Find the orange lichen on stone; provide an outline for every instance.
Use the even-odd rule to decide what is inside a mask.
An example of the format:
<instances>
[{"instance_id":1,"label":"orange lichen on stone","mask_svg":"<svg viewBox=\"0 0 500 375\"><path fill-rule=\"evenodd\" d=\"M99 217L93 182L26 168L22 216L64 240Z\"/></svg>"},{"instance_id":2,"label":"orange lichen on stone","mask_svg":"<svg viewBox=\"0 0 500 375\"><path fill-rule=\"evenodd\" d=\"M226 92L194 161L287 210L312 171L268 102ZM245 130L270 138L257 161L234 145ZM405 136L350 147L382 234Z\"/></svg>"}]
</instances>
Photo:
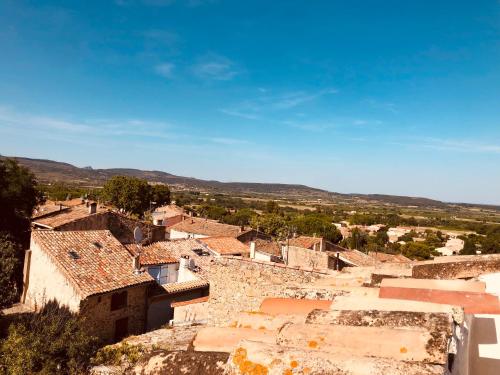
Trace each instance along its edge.
<instances>
[{"instance_id":1,"label":"orange lichen on stone","mask_svg":"<svg viewBox=\"0 0 500 375\"><path fill-rule=\"evenodd\" d=\"M239 366L246 358L247 356L247 352L245 348L238 347L240 348L237 348L233 357L233 362L234 364Z\"/></svg>"},{"instance_id":2,"label":"orange lichen on stone","mask_svg":"<svg viewBox=\"0 0 500 375\"><path fill-rule=\"evenodd\" d=\"M293 373L291 369L286 369L285 371L284 369L283 375L293 375Z\"/></svg>"},{"instance_id":3,"label":"orange lichen on stone","mask_svg":"<svg viewBox=\"0 0 500 375\"><path fill-rule=\"evenodd\" d=\"M236 328L238 324L236 321L234 321L230 323L229 327L234 328Z\"/></svg>"},{"instance_id":4,"label":"orange lichen on stone","mask_svg":"<svg viewBox=\"0 0 500 375\"><path fill-rule=\"evenodd\" d=\"M264 330L267 328L264 326L259 326L258 330L259 329L260 330Z\"/></svg>"},{"instance_id":5,"label":"orange lichen on stone","mask_svg":"<svg viewBox=\"0 0 500 375\"><path fill-rule=\"evenodd\" d=\"M247 360L247 353L246 349L239 347L241 348L237 348L233 357L233 363L238 366L239 369L242 375L267 375L268 371L267 367L257 363L253 363L252 361Z\"/></svg>"},{"instance_id":6,"label":"orange lichen on stone","mask_svg":"<svg viewBox=\"0 0 500 375\"><path fill-rule=\"evenodd\" d=\"M405 347L401 347L400 349L400 353L407 353L407 348Z\"/></svg>"},{"instance_id":7,"label":"orange lichen on stone","mask_svg":"<svg viewBox=\"0 0 500 375\"><path fill-rule=\"evenodd\" d=\"M273 360L270 364L271 367L277 365L281 364L282 362L282 360L277 358L278 359L273 359Z\"/></svg>"},{"instance_id":8,"label":"orange lichen on stone","mask_svg":"<svg viewBox=\"0 0 500 375\"><path fill-rule=\"evenodd\" d=\"M312 340L313 341L309 341L308 346L311 348L317 348L318 344L316 341Z\"/></svg>"},{"instance_id":9,"label":"orange lichen on stone","mask_svg":"<svg viewBox=\"0 0 500 375\"><path fill-rule=\"evenodd\" d=\"M296 368L298 366L298 362L294 360L293 359L290 363L290 367L292 368Z\"/></svg>"}]
</instances>

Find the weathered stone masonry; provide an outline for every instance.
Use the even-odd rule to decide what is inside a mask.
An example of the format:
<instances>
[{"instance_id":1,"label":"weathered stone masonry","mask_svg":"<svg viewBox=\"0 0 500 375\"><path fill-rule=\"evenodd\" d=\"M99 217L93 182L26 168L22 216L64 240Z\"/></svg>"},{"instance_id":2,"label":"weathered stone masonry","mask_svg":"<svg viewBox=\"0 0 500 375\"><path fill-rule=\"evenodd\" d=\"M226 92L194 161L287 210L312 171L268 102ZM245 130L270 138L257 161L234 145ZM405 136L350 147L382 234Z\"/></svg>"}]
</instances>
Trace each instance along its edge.
<instances>
[{"instance_id":1,"label":"weathered stone masonry","mask_svg":"<svg viewBox=\"0 0 500 375\"><path fill-rule=\"evenodd\" d=\"M253 261L246 259L228 257L216 259L210 268L209 275L210 287L209 310L209 325L222 326L230 325L239 311L257 311L264 298L271 297L310 298L323 299L333 299L329 292L316 292L312 296L303 288L306 284L324 277L326 273L287 267L281 264Z\"/></svg>"}]
</instances>

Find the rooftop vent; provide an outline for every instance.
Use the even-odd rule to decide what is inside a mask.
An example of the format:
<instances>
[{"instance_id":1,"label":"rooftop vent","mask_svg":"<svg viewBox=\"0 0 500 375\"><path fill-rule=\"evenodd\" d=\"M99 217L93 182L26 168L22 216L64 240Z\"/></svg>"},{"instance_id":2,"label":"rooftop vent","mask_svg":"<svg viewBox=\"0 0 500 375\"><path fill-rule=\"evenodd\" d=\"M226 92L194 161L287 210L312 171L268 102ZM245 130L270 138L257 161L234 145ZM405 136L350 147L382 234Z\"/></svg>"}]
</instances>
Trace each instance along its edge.
<instances>
[{"instance_id":1,"label":"rooftop vent","mask_svg":"<svg viewBox=\"0 0 500 375\"><path fill-rule=\"evenodd\" d=\"M68 251L68 253L69 257L75 260L79 259L80 257L76 251L72 250Z\"/></svg>"},{"instance_id":2,"label":"rooftop vent","mask_svg":"<svg viewBox=\"0 0 500 375\"><path fill-rule=\"evenodd\" d=\"M100 242L95 241L94 243L93 241L93 245L99 249L101 249L103 247L102 244L98 243Z\"/></svg>"}]
</instances>

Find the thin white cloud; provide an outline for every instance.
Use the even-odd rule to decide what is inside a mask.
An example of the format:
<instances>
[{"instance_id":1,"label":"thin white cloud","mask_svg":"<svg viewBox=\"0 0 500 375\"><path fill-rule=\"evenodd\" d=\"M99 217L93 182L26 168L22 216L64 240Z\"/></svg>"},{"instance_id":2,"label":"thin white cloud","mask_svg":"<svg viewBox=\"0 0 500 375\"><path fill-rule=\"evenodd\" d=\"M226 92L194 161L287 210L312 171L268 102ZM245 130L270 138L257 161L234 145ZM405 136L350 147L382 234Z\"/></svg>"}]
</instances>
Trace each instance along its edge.
<instances>
[{"instance_id":1,"label":"thin white cloud","mask_svg":"<svg viewBox=\"0 0 500 375\"><path fill-rule=\"evenodd\" d=\"M396 140L387 143L390 144L419 149L430 149L440 151L445 151L465 153L500 154L500 143L486 143L475 140L466 140L446 138L434 138L428 137L426 138L419 138Z\"/></svg>"},{"instance_id":2,"label":"thin white cloud","mask_svg":"<svg viewBox=\"0 0 500 375\"><path fill-rule=\"evenodd\" d=\"M0 127L9 128L21 133L24 131L36 131L64 135L70 137L85 138L100 137L126 137L124 136L159 138L167 139L174 138L174 134L170 132L173 126L167 123L133 119L124 120L94 119L88 119L77 121L59 118L51 116L26 114L4 107L0 107Z\"/></svg>"},{"instance_id":3,"label":"thin white cloud","mask_svg":"<svg viewBox=\"0 0 500 375\"><path fill-rule=\"evenodd\" d=\"M301 105L315 100L325 95L334 94L338 92L335 88L328 88L312 92L298 91L292 92L288 92L277 95L262 95L250 100L243 101L232 108L225 108L218 110L227 115L253 120L262 120L270 122L276 122L276 120L272 120L269 118L271 113L276 112L280 112L284 110L288 110ZM263 94L267 93L267 89L259 90ZM305 114L301 113L301 117L305 117Z\"/></svg>"},{"instance_id":4,"label":"thin white cloud","mask_svg":"<svg viewBox=\"0 0 500 375\"><path fill-rule=\"evenodd\" d=\"M278 109L289 109L314 100L322 96L329 94L334 94L338 92L336 89L325 89L314 93L300 92L296 92L288 93L278 98L274 101L273 106Z\"/></svg>"},{"instance_id":5,"label":"thin white cloud","mask_svg":"<svg viewBox=\"0 0 500 375\"><path fill-rule=\"evenodd\" d=\"M252 113L248 113L236 110L226 109L220 109L220 112L230 116L238 117L250 120L258 120L260 117L257 115Z\"/></svg>"},{"instance_id":6,"label":"thin white cloud","mask_svg":"<svg viewBox=\"0 0 500 375\"><path fill-rule=\"evenodd\" d=\"M233 138L217 137L212 137L214 138L209 138L208 140L214 143L216 143L226 145L237 145L247 144L251 143L246 140L237 139Z\"/></svg>"},{"instance_id":7,"label":"thin white cloud","mask_svg":"<svg viewBox=\"0 0 500 375\"><path fill-rule=\"evenodd\" d=\"M176 66L172 63L168 62L164 62L155 66L155 72L165 78L172 78L173 76L173 71L175 67Z\"/></svg>"},{"instance_id":8,"label":"thin white cloud","mask_svg":"<svg viewBox=\"0 0 500 375\"><path fill-rule=\"evenodd\" d=\"M208 80L226 81L232 79L240 73L236 66L234 62L227 58L223 56L214 54L210 54L200 59L199 62L192 66L192 70L195 75L200 78Z\"/></svg>"},{"instance_id":9,"label":"thin white cloud","mask_svg":"<svg viewBox=\"0 0 500 375\"><path fill-rule=\"evenodd\" d=\"M466 140L448 139L430 138L426 138L422 144L423 147L430 148L438 150L463 152L482 153L487 153L500 154L500 144L488 144L475 141Z\"/></svg>"}]
</instances>

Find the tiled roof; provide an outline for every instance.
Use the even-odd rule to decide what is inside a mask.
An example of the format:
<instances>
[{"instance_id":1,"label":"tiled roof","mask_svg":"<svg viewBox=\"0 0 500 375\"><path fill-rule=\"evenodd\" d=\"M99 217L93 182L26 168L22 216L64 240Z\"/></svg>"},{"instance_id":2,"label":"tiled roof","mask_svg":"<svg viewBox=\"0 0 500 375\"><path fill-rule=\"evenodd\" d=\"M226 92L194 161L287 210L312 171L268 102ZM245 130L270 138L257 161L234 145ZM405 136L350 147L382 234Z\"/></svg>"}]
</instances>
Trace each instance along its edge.
<instances>
[{"instance_id":1,"label":"tiled roof","mask_svg":"<svg viewBox=\"0 0 500 375\"><path fill-rule=\"evenodd\" d=\"M364 266L372 266L375 264L375 260L371 257L357 250L347 250L343 251L340 251L339 254L340 259L355 266L361 267ZM332 253L335 254L337 253Z\"/></svg>"},{"instance_id":2,"label":"tiled roof","mask_svg":"<svg viewBox=\"0 0 500 375\"><path fill-rule=\"evenodd\" d=\"M201 279L197 279L189 281L182 282L178 282L161 285L161 286L167 293L172 294L201 288L208 287L209 283L205 280Z\"/></svg>"},{"instance_id":3,"label":"tiled roof","mask_svg":"<svg viewBox=\"0 0 500 375\"><path fill-rule=\"evenodd\" d=\"M249 254L249 247L244 244L233 237L224 237L212 237L197 239L203 243L211 250L221 255Z\"/></svg>"},{"instance_id":4,"label":"tiled roof","mask_svg":"<svg viewBox=\"0 0 500 375\"><path fill-rule=\"evenodd\" d=\"M57 213L57 212L62 211L68 210L69 208L65 206L53 203L49 204L45 204L38 207L34 210L32 217L32 219L39 218Z\"/></svg>"},{"instance_id":5,"label":"tiled roof","mask_svg":"<svg viewBox=\"0 0 500 375\"><path fill-rule=\"evenodd\" d=\"M190 217L170 227L171 230L175 230L183 232L204 235L212 237L213 236L227 236L236 237L241 234L241 228L238 226L220 223L216 221L192 217Z\"/></svg>"},{"instance_id":6,"label":"tiled roof","mask_svg":"<svg viewBox=\"0 0 500 375\"><path fill-rule=\"evenodd\" d=\"M282 256L281 247L281 246L278 242L274 241L268 241L260 239L257 239L252 242L255 242L256 247L256 251L260 251L269 254L277 256ZM246 243L249 247L250 243L250 242Z\"/></svg>"},{"instance_id":7,"label":"tiled roof","mask_svg":"<svg viewBox=\"0 0 500 375\"><path fill-rule=\"evenodd\" d=\"M168 205L157 208L154 212L154 214L159 213L161 213L164 218L174 217L175 216L181 215L185 212L182 208L175 205Z\"/></svg>"},{"instance_id":8,"label":"tiled roof","mask_svg":"<svg viewBox=\"0 0 500 375\"><path fill-rule=\"evenodd\" d=\"M126 248L107 230L98 231L32 231L32 239L48 255L69 281L81 294L82 298L143 283L154 283L154 279L145 272L137 275L133 273L132 258Z\"/></svg>"},{"instance_id":9,"label":"tiled roof","mask_svg":"<svg viewBox=\"0 0 500 375\"><path fill-rule=\"evenodd\" d=\"M171 303L171 307L178 307L183 306L200 303L208 302L209 297L207 296L203 297L202 297L190 300L177 302L173 302Z\"/></svg>"},{"instance_id":10,"label":"tiled roof","mask_svg":"<svg viewBox=\"0 0 500 375\"><path fill-rule=\"evenodd\" d=\"M175 257L168 249L164 244L166 243L162 241L163 242L155 242L147 246L143 246L141 250L140 263L142 265L153 265L164 264L179 263L179 257ZM134 255L137 254L138 249L136 244L128 244L126 246L130 253Z\"/></svg>"},{"instance_id":11,"label":"tiled roof","mask_svg":"<svg viewBox=\"0 0 500 375\"><path fill-rule=\"evenodd\" d=\"M89 216L89 208L83 205L81 206L73 207L69 209L61 211L52 215L38 219L33 220L33 223L49 228L54 229L58 227L63 225L85 217ZM98 208L97 213L100 213Z\"/></svg>"},{"instance_id":12,"label":"tiled roof","mask_svg":"<svg viewBox=\"0 0 500 375\"><path fill-rule=\"evenodd\" d=\"M297 236L299 237L292 238L288 240L289 245L292 246L300 247L310 249L312 249L315 244L320 244L322 239L321 237L301 236Z\"/></svg>"},{"instance_id":13,"label":"tiled roof","mask_svg":"<svg viewBox=\"0 0 500 375\"><path fill-rule=\"evenodd\" d=\"M390 254L378 252L368 252L368 255L374 259L379 262L398 263L408 263L412 261L408 258L400 254Z\"/></svg>"}]
</instances>

